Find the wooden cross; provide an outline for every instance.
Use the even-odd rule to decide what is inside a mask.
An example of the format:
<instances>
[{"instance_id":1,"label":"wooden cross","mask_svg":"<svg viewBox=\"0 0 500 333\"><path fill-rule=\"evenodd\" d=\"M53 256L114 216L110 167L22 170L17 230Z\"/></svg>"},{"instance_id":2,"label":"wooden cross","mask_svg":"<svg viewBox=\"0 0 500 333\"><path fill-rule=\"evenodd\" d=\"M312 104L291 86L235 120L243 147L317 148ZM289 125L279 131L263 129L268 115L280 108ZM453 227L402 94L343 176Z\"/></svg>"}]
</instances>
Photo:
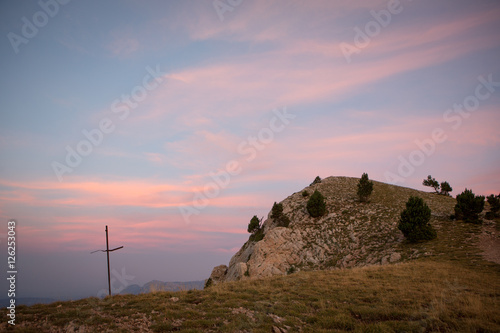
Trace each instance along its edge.
<instances>
[{"instance_id":1,"label":"wooden cross","mask_svg":"<svg viewBox=\"0 0 500 333\"><path fill-rule=\"evenodd\" d=\"M111 292L110 275L110 269L109 256L109 252L110 252L123 248L123 246L118 247L114 249L109 250L108 239L108 228L107 224L105 229L106 235L106 250L98 250L91 252L91 254L97 252L106 252L107 254L107 261L108 279L108 284L109 296L111 296Z\"/></svg>"}]
</instances>

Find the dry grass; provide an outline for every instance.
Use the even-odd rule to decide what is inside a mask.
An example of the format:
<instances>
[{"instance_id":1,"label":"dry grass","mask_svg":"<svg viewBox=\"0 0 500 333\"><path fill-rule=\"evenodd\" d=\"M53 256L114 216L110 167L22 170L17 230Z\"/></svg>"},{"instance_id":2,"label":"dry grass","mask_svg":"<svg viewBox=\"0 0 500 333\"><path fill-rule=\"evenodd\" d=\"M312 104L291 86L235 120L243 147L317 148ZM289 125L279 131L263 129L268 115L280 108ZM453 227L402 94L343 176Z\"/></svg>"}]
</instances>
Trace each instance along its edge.
<instances>
[{"instance_id":1,"label":"dry grass","mask_svg":"<svg viewBox=\"0 0 500 333\"><path fill-rule=\"evenodd\" d=\"M456 262L440 262L427 259L402 264L329 271L301 272L284 277L276 277L264 280L253 280L217 285L203 291L159 292L136 296L130 295L109 297L102 300L91 298L78 301L19 308L16 329L21 332L64 332L85 327L86 331L115 332L140 331L161 332L172 331L195 332L236 332L241 331L270 332L274 326L286 329L290 332L298 331L311 332L349 331L366 332L418 332L433 331L500 332L500 269L496 266L486 266L479 270L468 267Z\"/></svg>"}]
</instances>

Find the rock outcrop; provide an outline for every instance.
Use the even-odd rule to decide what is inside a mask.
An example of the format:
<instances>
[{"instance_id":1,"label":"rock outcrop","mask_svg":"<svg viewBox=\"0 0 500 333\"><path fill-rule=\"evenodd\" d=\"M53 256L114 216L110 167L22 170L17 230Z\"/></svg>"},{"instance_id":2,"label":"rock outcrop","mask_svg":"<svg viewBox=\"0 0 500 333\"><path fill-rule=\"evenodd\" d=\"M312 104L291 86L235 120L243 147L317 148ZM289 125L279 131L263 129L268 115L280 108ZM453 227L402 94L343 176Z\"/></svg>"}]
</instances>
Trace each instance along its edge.
<instances>
[{"instance_id":1,"label":"rock outcrop","mask_svg":"<svg viewBox=\"0 0 500 333\"><path fill-rule=\"evenodd\" d=\"M339 177L328 177L320 183L308 185L304 190L311 194L317 189L326 197L327 211L323 217L313 218L308 214L306 207L309 196L303 196L302 191L293 194L281 202L283 206L283 212L291 221L288 227L279 227L269 214L263 225L264 238L257 242L248 240L231 259L228 267L224 265L214 268L211 277L214 283L252 278L260 278L276 275L283 275L296 270L329 269L393 263L418 257L425 253L411 252L402 249L401 244L404 239L402 234L397 228L398 218L410 195L418 195L425 200L432 210L434 219L452 215L451 197L437 196L433 194L374 181L374 190L369 203L362 203L358 201L356 194L358 178Z\"/></svg>"}]
</instances>

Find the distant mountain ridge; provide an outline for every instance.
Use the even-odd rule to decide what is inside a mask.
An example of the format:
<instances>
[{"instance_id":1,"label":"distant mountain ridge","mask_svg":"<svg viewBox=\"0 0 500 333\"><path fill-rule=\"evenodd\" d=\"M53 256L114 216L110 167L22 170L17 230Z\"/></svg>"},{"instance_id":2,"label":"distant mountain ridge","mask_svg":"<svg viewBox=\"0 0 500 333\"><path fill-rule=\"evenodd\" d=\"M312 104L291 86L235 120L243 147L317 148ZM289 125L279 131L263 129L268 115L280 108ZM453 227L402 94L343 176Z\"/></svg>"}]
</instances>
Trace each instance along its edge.
<instances>
[{"instance_id":1,"label":"distant mountain ridge","mask_svg":"<svg viewBox=\"0 0 500 333\"><path fill-rule=\"evenodd\" d=\"M118 294L130 294L137 295L151 292L162 291L178 291L196 289L201 291L204 287L205 281L203 280L198 281L176 282L166 282L155 280L153 280L141 286L136 284L130 285ZM16 300L16 306L22 305L31 306L37 304L50 304L61 300L51 298L33 297L18 297ZM10 305L10 298L0 298L0 308L4 308Z\"/></svg>"},{"instance_id":2,"label":"distant mountain ridge","mask_svg":"<svg viewBox=\"0 0 500 333\"><path fill-rule=\"evenodd\" d=\"M122 291L121 290L120 294L131 294L135 295L152 292L161 291L176 291L196 289L200 290L203 289L205 282L204 280L198 281L174 282L165 282L156 280L152 280L142 286L142 287L136 284L130 285Z\"/></svg>"},{"instance_id":3,"label":"distant mountain ridge","mask_svg":"<svg viewBox=\"0 0 500 333\"><path fill-rule=\"evenodd\" d=\"M15 305L17 306L21 305L32 306L30 305L41 304L47 304L55 302L56 300L51 298L27 297L19 297L15 299L16 301ZM4 299L0 299L0 308L4 308L10 305L10 298L2 298Z\"/></svg>"}]
</instances>

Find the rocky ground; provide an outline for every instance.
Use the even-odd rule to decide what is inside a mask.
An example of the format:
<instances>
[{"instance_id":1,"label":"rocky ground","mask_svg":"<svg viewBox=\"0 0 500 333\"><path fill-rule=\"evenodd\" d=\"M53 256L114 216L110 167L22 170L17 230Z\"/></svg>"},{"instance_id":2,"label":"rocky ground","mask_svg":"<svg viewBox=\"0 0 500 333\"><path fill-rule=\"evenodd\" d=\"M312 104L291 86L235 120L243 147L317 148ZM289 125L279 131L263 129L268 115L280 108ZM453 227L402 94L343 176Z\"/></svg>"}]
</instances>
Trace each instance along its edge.
<instances>
[{"instance_id":1,"label":"rocky ground","mask_svg":"<svg viewBox=\"0 0 500 333\"><path fill-rule=\"evenodd\" d=\"M484 259L500 264L500 233L496 223L492 221L485 221L480 235L478 244L480 248L483 252Z\"/></svg>"}]
</instances>

